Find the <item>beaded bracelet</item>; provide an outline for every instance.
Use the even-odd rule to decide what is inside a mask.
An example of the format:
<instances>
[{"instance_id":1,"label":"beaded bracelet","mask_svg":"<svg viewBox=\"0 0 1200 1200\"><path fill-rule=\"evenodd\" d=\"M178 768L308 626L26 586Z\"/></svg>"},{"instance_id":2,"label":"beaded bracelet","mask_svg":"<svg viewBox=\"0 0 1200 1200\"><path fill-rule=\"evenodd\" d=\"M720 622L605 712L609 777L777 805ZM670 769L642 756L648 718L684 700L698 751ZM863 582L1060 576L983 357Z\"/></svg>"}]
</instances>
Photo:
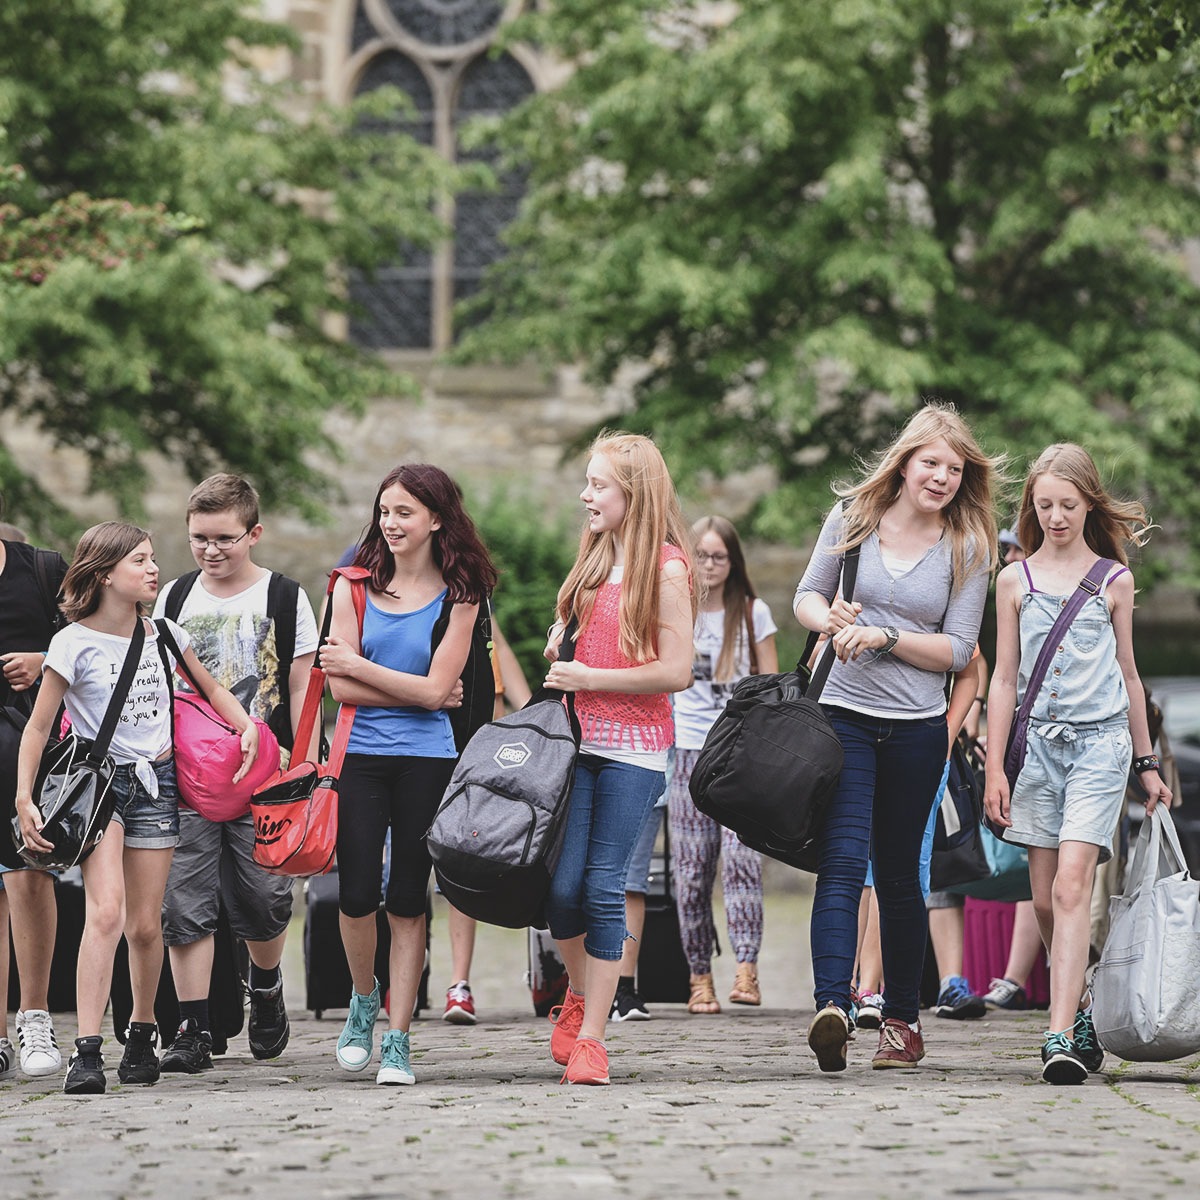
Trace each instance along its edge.
<instances>
[{"instance_id":1,"label":"beaded bracelet","mask_svg":"<svg viewBox=\"0 0 1200 1200\"><path fill-rule=\"evenodd\" d=\"M1133 765L1133 769L1136 774L1140 774L1150 771L1158 771L1161 767L1160 758L1155 754L1135 758Z\"/></svg>"}]
</instances>

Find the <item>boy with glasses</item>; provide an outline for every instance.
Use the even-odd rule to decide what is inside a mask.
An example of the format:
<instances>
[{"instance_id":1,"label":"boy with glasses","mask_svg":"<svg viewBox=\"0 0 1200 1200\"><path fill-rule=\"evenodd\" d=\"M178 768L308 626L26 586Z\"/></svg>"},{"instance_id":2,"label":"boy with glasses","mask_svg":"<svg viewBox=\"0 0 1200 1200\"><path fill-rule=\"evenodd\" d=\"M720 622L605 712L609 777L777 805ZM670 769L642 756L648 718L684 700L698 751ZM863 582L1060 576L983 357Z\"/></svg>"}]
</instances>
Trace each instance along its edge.
<instances>
[{"instance_id":1,"label":"boy with glasses","mask_svg":"<svg viewBox=\"0 0 1200 1200\"><path fill-rule=\"evenodd\" d=\"M188 538L198 569L161 589L154 616L171 616L189 633L195 652L217 682L228 688L251 714L268 722L283 747L291 747L319 637L310 603L296 582L256 564L251 556L262 535L257 492L244 478L220 473L200 483L190 495L187 510ZM163 1072L197 1073L212 1067L213 1040L209 1016L209 990L218 915L223 903L234 933L246 942L250 960L249 1048L256 1059L273 1059L283 1052L290 1034L279 966L292 907L292 879L268 874L253 861L254 829L251 815L216 823L185 807L180 807L180 836L164 898L164 934L179 1002L181 1023L174 1042L161 1061Z\"/></svg>"}]
</instances>

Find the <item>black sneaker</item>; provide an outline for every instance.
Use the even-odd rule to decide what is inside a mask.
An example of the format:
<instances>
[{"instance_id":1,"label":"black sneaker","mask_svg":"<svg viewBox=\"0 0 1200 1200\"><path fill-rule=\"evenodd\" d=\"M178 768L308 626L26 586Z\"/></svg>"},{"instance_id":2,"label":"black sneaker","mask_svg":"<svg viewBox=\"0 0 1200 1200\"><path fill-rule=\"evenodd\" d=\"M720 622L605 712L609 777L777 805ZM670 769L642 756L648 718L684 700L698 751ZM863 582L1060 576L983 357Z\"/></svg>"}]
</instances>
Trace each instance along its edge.
<instances>
[{"instance_id":1,"label":"black sneaker","mask_svg":"<svg viewBox=\"0 0 1200 1200\"><path fill-rule=\"evenodd\" d=\"M1075 1048L1089 1073L1097 1073L1103 1064L1105 1052L1098 1039L1090 1008L1088 1011L1080 1010L1076 1014L1073 1030Z\"/></svg>"},{"instance_id":2,"label":"black sneaker","mask_svg":"<svg viewBox=\"0 0 1200 1200\"><path fill-rule=\"evenodd\" d=\"M160 1074L160 1066L156 1051L158 1040L157 1026L153 1023L131 1022L127 1032L124 1054L118 1068L118 1076L121 1082L127 1084L152 1084L158 1081Z\"/></svg>"},{"instance_id":3,"label":"black sneaker","mask_svg":"<svg viewBox=\"0 0 1200 1200\"><path fill-rule=\"evenodd\" d=\"M163 1054L160 1065L161 1072L193 1074L212 1069L212 1036L210 1032L201 1029L195 1018L188 1017L182 1022L171 1046Z\"/></svg>"},{"instance_id":4,"label":"black sneaker","mask_svg":"<svg viewBox=\"0 0 1200 1200\"><path fill-rule=\"evenodd\" d=\"M965 976L952 976L940 993L934 1012L937 1017L956 1019L969 1019L981 1017L986 1014L987 1008L984 998L972 993Z\"/></svg>"},{"instance_id":5,"label":"black sneaker","mask_svg":"<svg viewBox=\"0 0 1200 1200\"><path fill-rule=\"evenodd\" d=\"M627 985L618 985L614 998L610 1016L612 1020L620 1022L625 1021L642 1021L651 1019L651 1014L635 988L631 988Z\"/></svg>"},{"instance_id":6,"label":"black sneaker","mask_svg":"<svg viewBox=\"0 0 1200 1200\"><path fill-rule=\"evenodd\" d=\"M287 1046L290 1035L290 1025L282 992L282 981L270 990L250 989L250 1010L248 1036L251 1051L255 1059L268 1060L279 1056Z\"/></svg>"},{"instance_id":7,"label":"black sneaker","mask_svg":"<svg viewBox=\"0 0 1200 1200\"><path fill-rule=\"evenodd\" d=\"M1043 1063L1042 1077L1044 1081L1056 1085L1077 1085L1086 1082L1089 1072L1087 1067L1075 1044L1067 1034L1062 1032L1047 1032L1041 1054Z\"/></svg>"},{"instance_id":8,"label":"black sneaker","mask_svg":"<svg viewBox=\"0 0 1200 1200\"><path fill-rule=\"evenodd\" d=\"M106 1080L103 1057L101 1053L102 1038L98 1035L75 1039L75 1050L70 1057L63 1087L64 1093L73 1095L102 1094L106 1092Z\"/></svg>"}]
</instances>

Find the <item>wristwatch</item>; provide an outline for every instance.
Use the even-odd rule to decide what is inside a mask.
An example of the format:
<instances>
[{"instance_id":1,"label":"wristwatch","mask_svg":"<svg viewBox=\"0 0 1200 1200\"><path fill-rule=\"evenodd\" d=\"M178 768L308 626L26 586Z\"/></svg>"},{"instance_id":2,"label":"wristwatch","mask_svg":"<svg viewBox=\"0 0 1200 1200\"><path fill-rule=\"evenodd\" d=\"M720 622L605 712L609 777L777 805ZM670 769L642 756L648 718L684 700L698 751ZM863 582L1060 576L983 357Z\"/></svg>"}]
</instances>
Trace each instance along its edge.
<instances>
[{"instance_id":1,"label":"wristwatch","mask_svg":"<svg viewBox=\"0 0 1200 1200\"><path fill-rule=\"evenodd\" d=\"M898 629L891 625L881 627L886 639L884 644L879 651L880 654L889 654L893 650L899 639L900 633Z\"/></svg>"}]
</instances>

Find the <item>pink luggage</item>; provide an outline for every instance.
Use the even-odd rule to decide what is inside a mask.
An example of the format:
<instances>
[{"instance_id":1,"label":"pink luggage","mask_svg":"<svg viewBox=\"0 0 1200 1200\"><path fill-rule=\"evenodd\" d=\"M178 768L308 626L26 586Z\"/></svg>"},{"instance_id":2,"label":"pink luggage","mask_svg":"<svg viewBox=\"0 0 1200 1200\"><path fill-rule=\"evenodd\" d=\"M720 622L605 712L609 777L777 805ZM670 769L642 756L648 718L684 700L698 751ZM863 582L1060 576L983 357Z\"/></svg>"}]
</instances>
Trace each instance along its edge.
<instances>
[{"instance_id":1,"label":"pink luggage","mask_svg":"<svg viewBox=\"0 0 1200 1200\"><path fill-rule=\"evenodd\" d=\"M1002 977L1008 960L1016 907L1015 902L977 900L968 897L965 902L965 918L963 967L973 992L982 996L988 991L992 979ZM1029 1008L1048 1008L1050 995L1048 966L1044 950L1040 950L1025 987Z\"/></svg>"}]
</instances>

